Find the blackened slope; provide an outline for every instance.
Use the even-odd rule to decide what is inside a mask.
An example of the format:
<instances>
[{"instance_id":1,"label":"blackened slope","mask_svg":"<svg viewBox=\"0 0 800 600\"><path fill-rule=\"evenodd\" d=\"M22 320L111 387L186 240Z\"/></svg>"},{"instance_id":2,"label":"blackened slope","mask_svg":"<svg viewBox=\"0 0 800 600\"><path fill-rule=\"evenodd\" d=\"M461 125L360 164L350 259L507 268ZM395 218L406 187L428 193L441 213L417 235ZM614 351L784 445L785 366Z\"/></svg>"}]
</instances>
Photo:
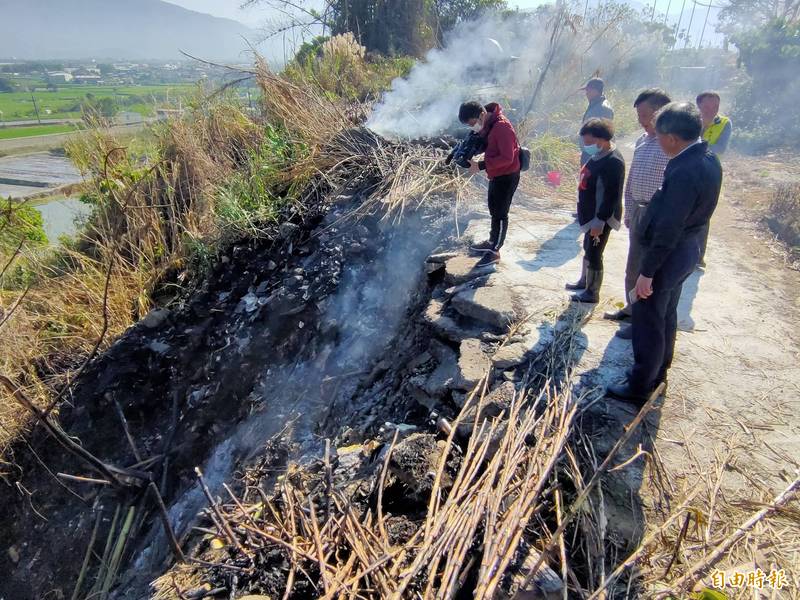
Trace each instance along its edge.
<instances>
[{"instance_id":1,"label":"blackened slope","mask_svg":"<svg viewBox=\"0 0 800 600\"><path fill-rule=\"evenodd\" d=\"M366 334L359 327L376 328L386 308L369 297L391 291L396 327L402 322L403 299L399 289L391 287L397 282L400 263L422 265L410 255L423 255L435 245L443 223L411 226L401 241L395 228L382 233L377 216L362 223L345 222L335 228L319 226L320 212L298 226L285 225L278 242L236 246L220 261L205 290L192 299L184 310L169 315L164 323L149 330L144 322L134 327L89 369L74 390L72 408L62 411L63 427L91 452L116 465L131 466L136 462L125 440L114 407L114 399L122 405L141 453L146 457L161 454L170 439L165 499L169 505L193 485L192 467L204 464L217 446L231 438L254 407L267 395L265 371L327 356L331 362L325 369L353 370L353 360L369 372L369 350L353 355ZM96 500L106 516L99 537L105 541L112 513L120 498L109 493L98 497L96 488L79 488L80 499L61 486L40 466L33 455L20 449L17 457L25 472L0 493L4 514L0 526L0 536L19 553L16 564L8 552L0 553L0 572L13 574L0 582L0 596L24 600L57 588L70 595L82 560L95 516L89 508ZM85 467L56 448L52 441L38 433L31 443L51 472L86 473ZM353 280L368 283L355 295L340 292ZM314 432L319 423L308 410L307 432ZM30 501L17 491L16 482L34 493ZM144 534L155 521L149 516L137 533ZM268 404L267 418L277 417L278 406ZM343 324L348 315L358 316L358 326ZM328 397L319 397L315 408L325 410ZM126 558L140 548L135 535ZM153 467L153 479L161 481L161 470ZM136 596L138 584L127 590ZM375 344L389 343L378 336ZM407 273L405 286L414 279Z\"/></svg>"},{"instance_id":2,"label":"blackened slope","mask_svg":"<svg viewBox=\"0 0 800 600\"><path fill-rule=\"evenodd\" d=\"M166 498L185 486L192 467L200 463L206 451L222 433L248 411L242 401L250 393L263 359L285 332L285 321L266 312L250 320L253 315L236 311L250 287L282 279L284 269L291 269L326 207L320 206L289 238L236 245L221 260L209 277L206 288L190 300L186 308L169 316L159 327L150 330L143 321L132 328L87 370L75 388L71 405L61 409L63 429L78 439L86 449L114 465L130 466L136 462L124 437L113 403L120 402L142 455L149 456L161 453L174 430L169 456ZM69 596L90 534L95 488L78 488L84 502L61 486L41 467L43 462L52 472L87 473L86 468L64 452L37 429L30 444L40 458L20 447L15 457L21 468L18 480L0 489L0 503L4 512L0 525L3 539L19 550L19 562L15 564L6 552L0 553L0 572L13 574L0 580L0 596L11 598L37 598L47 590L62 588ZM242 327L271 332L270 336L254 336L254 343L240 351L231 338ZM283 348L307 342L301 336L284 340ZM112 511L118 498L104 496L101 503ZM29 500L17 490L17 482L33 494ZM154 479L160 481L160 469L153 468ZM177 427L173 419L173 405L177 406ZM33 570L38 574L33 581L28 574ZM105 536L106 522L100 533Z\"/></svg>"}]
</instances>

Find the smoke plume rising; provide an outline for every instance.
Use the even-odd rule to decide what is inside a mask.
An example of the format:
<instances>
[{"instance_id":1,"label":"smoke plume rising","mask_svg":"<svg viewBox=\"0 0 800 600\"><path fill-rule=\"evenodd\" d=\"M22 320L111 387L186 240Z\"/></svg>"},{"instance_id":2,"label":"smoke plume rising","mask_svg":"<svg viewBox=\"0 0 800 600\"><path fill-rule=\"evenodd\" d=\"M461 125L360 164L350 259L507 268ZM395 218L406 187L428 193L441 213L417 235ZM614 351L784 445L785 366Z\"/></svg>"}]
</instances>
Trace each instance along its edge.
<instances>
[{"instance_id":1,"label":"smoke plume rising","mask_svg":"<svg viewBox=\"0 0 800 600\"><path fill-rule=\"evenodd\" d=\"M496 15L488 14L477 20L460 24L449 35L444 48L429 51L424 61L417 64L407 78L394 80L391 89L375 108L367 126L381 135L392 138L414 138L439 134L457 125L457 111L461 102L472 99L484 101L497 100L504 104L506 110L515 108L526 91L530 91L535 70L542 57L544 45L532 26L535 17L522 13L516 18L502 18Z\"/></svg>"}]
</instances>

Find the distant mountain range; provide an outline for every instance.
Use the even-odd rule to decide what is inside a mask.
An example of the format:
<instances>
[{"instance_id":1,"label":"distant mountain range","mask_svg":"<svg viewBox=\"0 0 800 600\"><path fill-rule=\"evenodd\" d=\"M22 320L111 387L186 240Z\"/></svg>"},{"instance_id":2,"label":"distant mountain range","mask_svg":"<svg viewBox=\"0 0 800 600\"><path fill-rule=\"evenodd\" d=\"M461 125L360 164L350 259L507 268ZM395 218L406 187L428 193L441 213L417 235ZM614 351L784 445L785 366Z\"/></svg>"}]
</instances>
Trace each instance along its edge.
<instances>
[{"instance_id":1,"label":"distant mountain range","mask_svg":"<svg viewBox=\"0 0 800 600\"><path fill-rule=\"evenodd\" d=\"M35 59L76 59L85 58L137 60L180 58L182 50L199 57L215 60L243 60L248 47L245 39L254 40L255 31L236 21L196 12L159 0L0 0L0 58Z\"/></svg>"}]
</instances>

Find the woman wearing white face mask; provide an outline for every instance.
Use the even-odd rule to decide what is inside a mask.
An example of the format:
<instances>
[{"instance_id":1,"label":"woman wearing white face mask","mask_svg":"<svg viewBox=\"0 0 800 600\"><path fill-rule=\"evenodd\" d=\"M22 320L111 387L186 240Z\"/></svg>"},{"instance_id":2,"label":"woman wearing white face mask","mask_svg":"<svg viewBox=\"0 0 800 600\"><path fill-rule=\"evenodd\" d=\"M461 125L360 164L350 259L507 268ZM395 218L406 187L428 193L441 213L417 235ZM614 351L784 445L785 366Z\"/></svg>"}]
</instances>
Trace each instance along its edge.
<instances>
[{"instance_id":1,"label":"woman wearing white face mask","mask_svg":"<svg viewBox=\"0 0 800 600\"><path fill-rule=\"evenodd\" d=\"M578 221L584 234L584 254L582 274L578 282L566 285L566 289L579 291L571 297L573 301L595 303L599 302L599 293L603 277L603 254L611 229L619 229L622 212L622 198L625 169L624 159L612 142L614 131L613 125L609 119L589 119L580 130L584 151L591 157L581 169L578 193Z\"/></svg>"}]
</instances>

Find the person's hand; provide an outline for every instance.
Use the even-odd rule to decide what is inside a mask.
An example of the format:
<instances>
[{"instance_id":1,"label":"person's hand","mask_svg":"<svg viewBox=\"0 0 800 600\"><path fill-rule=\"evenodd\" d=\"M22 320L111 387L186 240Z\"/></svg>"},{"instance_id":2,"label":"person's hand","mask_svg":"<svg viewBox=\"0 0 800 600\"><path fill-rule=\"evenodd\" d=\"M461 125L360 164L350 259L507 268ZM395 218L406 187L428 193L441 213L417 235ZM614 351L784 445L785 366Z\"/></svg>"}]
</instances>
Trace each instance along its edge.
<instances>
[{"instance_id":1,"label":"person's hand","mask_svg":"<svg viewBox=\"0 0 800 600\"><path fill-rule=\"evenodd\" d=\"M645 299L651 296L653 292L652 285L653 279L639 275L636 282L635 288L636 296L641 299Z\"/></svg>"},{"instance_id":2,"label":"person's hand","mask_svg":"<svg viewBox=\"0 0 800 600\"><path fill-rule=\"evenodd\" d=\"M468 171L470 175L474 175L478 173L480 169L479 168L479 164L478 162L474 160L470 160L470 166Z\"/></svg>"},{"instance_id":3,"label":"person's hand","mask_svg":"<svg viewBox=\"0 0 800 600\"><path fill-rule=\"evenodd\" d=\"M589 232L590 236L595 239L599 241L600 236L602 233L604 228L605 227L601 226L599 227L591 228Z\"/></svg>"}]
</instances>

